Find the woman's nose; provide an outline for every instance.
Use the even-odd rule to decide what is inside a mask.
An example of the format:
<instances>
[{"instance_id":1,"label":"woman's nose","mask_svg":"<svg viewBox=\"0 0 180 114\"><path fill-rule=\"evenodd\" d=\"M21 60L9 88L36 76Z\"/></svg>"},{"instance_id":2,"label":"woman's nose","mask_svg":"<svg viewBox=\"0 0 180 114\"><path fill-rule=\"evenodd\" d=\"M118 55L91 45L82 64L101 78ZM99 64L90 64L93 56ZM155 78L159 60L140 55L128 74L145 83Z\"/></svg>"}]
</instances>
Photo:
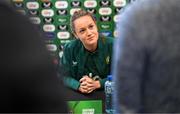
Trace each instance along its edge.
<instances>
[{"instance_id":1,"label":"woman's nose","mask_svg":"<svg viewBox=\"0 0 180 114\"><path fill-rule=\"evenodd\" d=\"M90 36L91 34L91 30L87 29L87 35Z\"/></svg>"}]
</instances>

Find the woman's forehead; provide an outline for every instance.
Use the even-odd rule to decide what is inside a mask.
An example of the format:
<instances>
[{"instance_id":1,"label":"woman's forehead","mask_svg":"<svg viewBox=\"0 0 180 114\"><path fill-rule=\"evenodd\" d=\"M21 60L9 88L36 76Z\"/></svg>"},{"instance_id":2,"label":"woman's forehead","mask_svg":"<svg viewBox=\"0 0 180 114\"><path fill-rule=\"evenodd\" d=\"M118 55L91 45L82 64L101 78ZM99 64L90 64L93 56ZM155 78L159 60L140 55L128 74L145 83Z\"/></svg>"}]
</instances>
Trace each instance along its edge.
<instances>
[{"instance_id":1,"label":"woman's forehead","mask_svg":"<svg viewBox=\"0 0 180 114\"><path fill-rule=\"evenodd\" d=\"M91 24L95 24L94 21L91 16L85 15L87 16L83 16L79 18L74 21L75 26L80 26L78 27L82 26L85 26Z\"/></svg>"}]
</instances>

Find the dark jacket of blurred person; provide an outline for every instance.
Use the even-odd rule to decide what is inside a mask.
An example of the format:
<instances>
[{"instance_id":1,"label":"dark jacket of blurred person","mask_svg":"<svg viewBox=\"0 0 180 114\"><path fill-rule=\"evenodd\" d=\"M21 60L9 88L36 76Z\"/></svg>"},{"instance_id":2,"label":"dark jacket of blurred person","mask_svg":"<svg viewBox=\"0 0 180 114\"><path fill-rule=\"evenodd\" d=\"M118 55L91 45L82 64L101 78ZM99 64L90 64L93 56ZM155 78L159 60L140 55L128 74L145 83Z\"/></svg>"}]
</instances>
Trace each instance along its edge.
<instances>
[{"instance_id":1,"label":"dark jacket of blurred person","mask_svg":"<svg viewBox=\"0 0 180 114\"><path fill-rule=\"evenodd\" d=\"M57 112L63 113L67 112L67 108L64 100L64 96L65 92L57 77L55 66L52 63L51 57L47 51L44 43L44 39L39 35L38 30L35 26L31 24L27 18L21 15L16 13L13 9L6 5L2 3L0 3L0 53L1 53L0 58L0 112Z\"/></svg>"},{"instance_id":2,"label":"dark jacket of blurred person","mask_svg":"<svg viewBox=\"0 0 180 114\"><path fill-rule=\"evenodd\" d=\"M115 103L116 111L132 113L136 112L147 112L166 113L180 112L180 46L180 0L138 0L124 10L124 11L120 16L117 26L119 34L117 41L115 40L113 69L114 80L116 84L115 87L115 97L114 101Z\"/></svg>"}]
</instances>

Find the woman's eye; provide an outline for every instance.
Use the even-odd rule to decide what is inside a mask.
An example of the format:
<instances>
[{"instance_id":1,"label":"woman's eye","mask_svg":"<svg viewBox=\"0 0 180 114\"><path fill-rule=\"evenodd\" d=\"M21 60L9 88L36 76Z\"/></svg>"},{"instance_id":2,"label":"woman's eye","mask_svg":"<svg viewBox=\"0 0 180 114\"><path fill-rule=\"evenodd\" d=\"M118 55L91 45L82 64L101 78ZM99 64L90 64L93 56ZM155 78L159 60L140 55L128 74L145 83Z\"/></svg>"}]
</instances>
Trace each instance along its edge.
<instances>
[{"instance_id":1,"label":"woman's eye","mask_svg":"<svg viewBox=\"0 0 180 114\"><path fill-rule=\"evenodd\" d=\"M85 30L80 30L79 33L84 33Z\"/></svg>"},{"instance_id":2,"label":"woman's eye","mask_svg":"<svg viewBox=\"0 0 180 114\"><path fill-rule=\"evenodd\" d=\"M92 29L93 27L93 25L90 25L89 28Z\"/></svg>"}]
</instances>

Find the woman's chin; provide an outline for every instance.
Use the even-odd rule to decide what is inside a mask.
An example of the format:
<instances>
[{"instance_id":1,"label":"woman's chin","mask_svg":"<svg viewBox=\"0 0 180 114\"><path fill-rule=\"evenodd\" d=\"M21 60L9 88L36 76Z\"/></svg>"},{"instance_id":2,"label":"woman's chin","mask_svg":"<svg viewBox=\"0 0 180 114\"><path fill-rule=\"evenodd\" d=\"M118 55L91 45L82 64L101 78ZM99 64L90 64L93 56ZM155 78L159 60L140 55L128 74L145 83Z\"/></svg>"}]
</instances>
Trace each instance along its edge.
<instances>
[{"instance_id":1,"label":"woman's chin","mask_svg":"<svg viewBox=\"0 0 180 114\"><path fill-rule=\"evenodd\" d=\"M96 45L97 42L93 41L87 43L89 44L87 45L91 46Z\"/></svg>"}]
</instances>

